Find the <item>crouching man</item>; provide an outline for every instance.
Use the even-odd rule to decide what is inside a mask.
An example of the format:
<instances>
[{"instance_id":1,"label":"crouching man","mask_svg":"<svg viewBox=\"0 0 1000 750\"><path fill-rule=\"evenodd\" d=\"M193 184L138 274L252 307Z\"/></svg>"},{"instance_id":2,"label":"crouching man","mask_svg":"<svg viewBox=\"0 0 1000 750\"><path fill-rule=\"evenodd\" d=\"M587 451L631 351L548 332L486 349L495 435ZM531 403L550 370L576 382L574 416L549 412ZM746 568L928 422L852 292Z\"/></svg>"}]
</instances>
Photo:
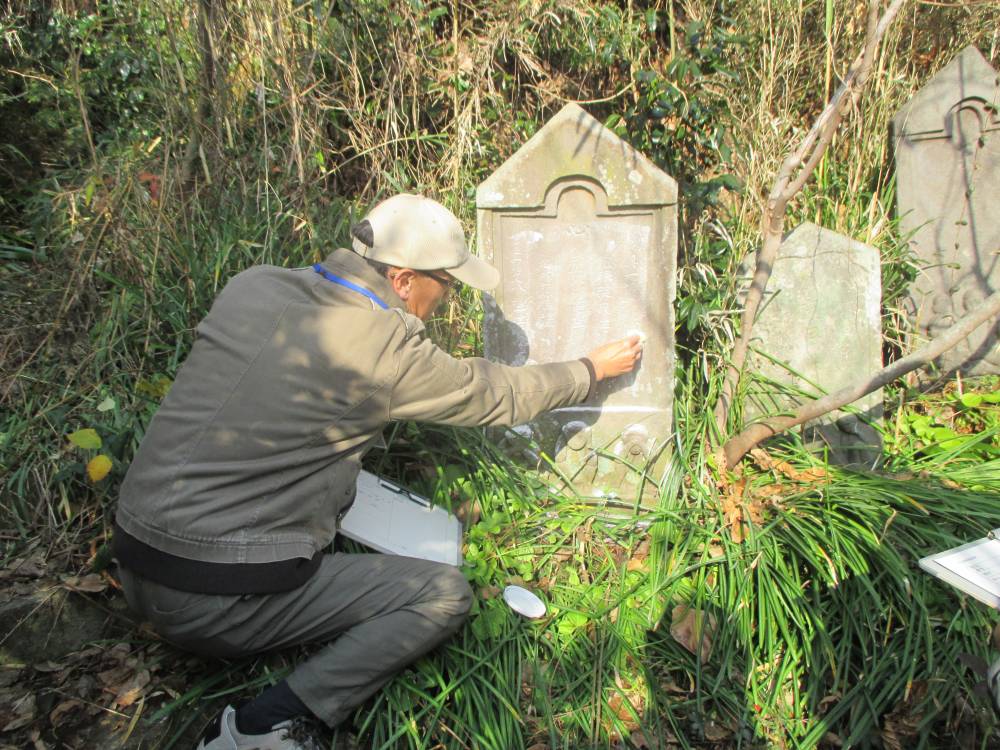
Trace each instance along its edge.
<instances>
[{"instance_id":1,"label":"crouching man","mask_svg":"<svg viewBox=\"0 0 1000 750\"><path fill-rule=\"evenodd\" d=\"M305 643L325 643L286 679L240 707L227 706L212 723L198 747L207 750L302 748L287 732L292 718L312 714L333 727L405 666L458 630L471 605L471 590L458 568L389 555L330 553L339 520L353 502L361 458L391 420L409 420L466 426L523 424L545 410L581 403L597 381L631 371L642 353L637 337L607 344L579 360L514 368L476 358L456 360L426 338L423 324L456 282L487 290L498 283L497 270L469 253L459 220L433 200L404 193L382 202L353 230L353 249L340 249L312 268L253 267L230 280L198 327L197 340L143 440L123 484L116 519L114 549L125 594L131 607L173 643L209 657L232 657Z\"/></svg>"}]
</instances>

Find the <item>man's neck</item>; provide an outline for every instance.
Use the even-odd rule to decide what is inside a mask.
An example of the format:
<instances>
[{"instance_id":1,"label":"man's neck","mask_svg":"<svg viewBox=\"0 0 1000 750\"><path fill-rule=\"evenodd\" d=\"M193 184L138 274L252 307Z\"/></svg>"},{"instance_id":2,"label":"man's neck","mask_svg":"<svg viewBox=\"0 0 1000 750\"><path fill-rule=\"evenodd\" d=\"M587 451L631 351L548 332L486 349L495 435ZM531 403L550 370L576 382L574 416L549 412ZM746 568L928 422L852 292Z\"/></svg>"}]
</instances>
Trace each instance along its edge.
<instances>
[{"instance_id":1,"label":"man's neck","mask_svg":"<svg viewBox=\"0 0 1000 750\"><path fill-rule=\"evenodd\" d=\"M389 280L379 274L361 256L349 249L339 248L328 255L322 263L325 268L336 275L345 277L371 291L391 307L406 311L405 302L399 298Z\"/></svg>"}]
</instances>

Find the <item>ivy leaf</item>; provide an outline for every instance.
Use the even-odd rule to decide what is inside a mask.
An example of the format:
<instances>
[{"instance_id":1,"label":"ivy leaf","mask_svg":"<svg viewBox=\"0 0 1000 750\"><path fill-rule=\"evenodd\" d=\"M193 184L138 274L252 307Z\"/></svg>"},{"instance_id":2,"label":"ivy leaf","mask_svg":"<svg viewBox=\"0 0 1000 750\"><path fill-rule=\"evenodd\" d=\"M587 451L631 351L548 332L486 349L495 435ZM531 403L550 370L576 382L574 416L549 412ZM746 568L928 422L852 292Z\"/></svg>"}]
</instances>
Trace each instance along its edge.
<instances>
[{"instance_id":1,"label":"ivy leaf","mask_svg":"<svg viewBox=\"0 0 1000 750\"><path fill-rule=\"evenodd\" d=\"M572 635L577 630L587 626L589 619L585 613L573 611L565 613L560 619L557 627L560 634L566 636Z\"/></svg>"},{"instance_id":2,"label":"ivy leaf","mask_svg":"<svg viewBox=\"0 0 1000 750\"><path fill-rule=\"evenodd\" d=\"M113 465L111 459L103 453L96 456L87 463L86 470L87 474L91 481L95 483L99 482L105 478L111 470Z\"/></svg>"},{"instance_id":3,"label":"ivy leaf","mask_svg":"<svg viewBox=\"0 0 1000 750\"><path fill-rule=\"evenodd\" d=\"M84 428L71 433L67 436L70 443L79 448L86 449L99 449L102 444L101 438L93 428Z\"/></svg>"}]
</instances>

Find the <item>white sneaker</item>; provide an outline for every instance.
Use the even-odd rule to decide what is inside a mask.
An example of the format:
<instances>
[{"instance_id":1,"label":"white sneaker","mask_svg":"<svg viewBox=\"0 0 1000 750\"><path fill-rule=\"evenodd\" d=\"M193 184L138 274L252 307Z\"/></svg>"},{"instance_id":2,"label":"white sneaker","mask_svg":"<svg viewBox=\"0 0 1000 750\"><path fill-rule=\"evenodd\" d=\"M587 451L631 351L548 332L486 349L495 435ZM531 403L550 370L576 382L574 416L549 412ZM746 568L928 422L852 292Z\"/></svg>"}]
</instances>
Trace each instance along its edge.
<instances>
[{"instance_id":1,"label":"white sneaker","mask_svg":"<svg viewBox=\"0 0 1000 750\"><path fill-rule=\"evenodd\" d=\"M308 740L304 741L292 738L292 721L281 722L273 727L271 731L263 734L243 734L237 730L235 718L235 708L229 704L208 728L196 750L313 750L317 746Z\"/></svg>"}]
</instances>

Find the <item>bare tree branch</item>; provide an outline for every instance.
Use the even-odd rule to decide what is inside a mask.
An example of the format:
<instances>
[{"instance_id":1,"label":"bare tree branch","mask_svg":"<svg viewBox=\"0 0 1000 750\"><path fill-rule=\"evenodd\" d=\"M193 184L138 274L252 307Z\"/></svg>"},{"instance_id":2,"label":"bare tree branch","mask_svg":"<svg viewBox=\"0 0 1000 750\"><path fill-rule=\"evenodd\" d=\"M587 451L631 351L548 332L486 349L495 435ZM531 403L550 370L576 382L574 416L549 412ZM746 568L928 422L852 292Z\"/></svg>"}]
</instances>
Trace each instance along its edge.
<instances>
[{"instance_id":1,"label":"bare tree branch","mask_svg":"<svg viewBox=\"0 0 1000 750\"><path fill-rule=\"evenodd\" d=\"M720 397L715 410L715 418L720 434L724 435L733 395L737 389L747 354L753 326L782 238L786 208L789 202L803 187L824 155L843 117L856 103L867 80L879 45L885 33L906 0L893 0L882 17L878 19L880 0L870 0L866 38L863 49L852 64L841 85L798 146L782 163L770 193L761 221L762 243L752 281L741 316L740 334L734 346Z\"/></svg>"},{"instance_id":2,"label":"bare tree branch","mask_svg":"<svg viewBox=\"0 0 1000 750\"><path fill-rule=\"evenodd\" d=\"M870 378L804 405L789 416L773 417L752 425L725 443L723 450L727 466L732 467L750 450L764 439L830 412L851 403L909 372L929 363L964 339L983 323L1000 315L1000 290L985 300L981 306L957 322L922 348L884 368Z\"/></svg>"}]
</instances>

